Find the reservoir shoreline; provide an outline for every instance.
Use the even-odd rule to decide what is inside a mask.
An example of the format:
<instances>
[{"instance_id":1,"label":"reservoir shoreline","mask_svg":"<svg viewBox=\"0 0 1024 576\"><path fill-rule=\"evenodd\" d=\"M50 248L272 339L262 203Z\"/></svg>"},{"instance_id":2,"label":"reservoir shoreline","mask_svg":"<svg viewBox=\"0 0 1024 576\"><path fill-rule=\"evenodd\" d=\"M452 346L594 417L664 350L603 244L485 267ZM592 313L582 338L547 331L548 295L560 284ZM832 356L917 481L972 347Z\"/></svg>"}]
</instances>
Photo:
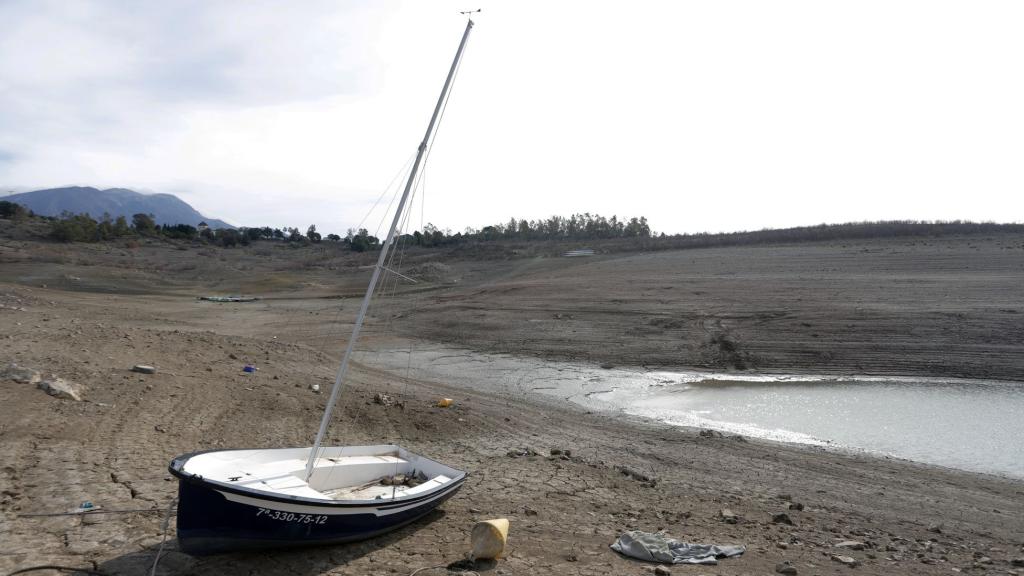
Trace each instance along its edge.
<instances>
[{"instance_id":1,"label":"reservoir shoreline","mask_svg":"<svg viewBox=\"0 0 1024 576\"><path fill-rule=\"evenodd\" d=\"M833 555L851 556L858 575L1008 573L1024 552L1024 481L865 454L713 434L607 410L601 395L652 366L692 365L712 373L832 372L940 375L1019 379L1024 370L1020 300L1024 239L1015 236L718 249L601 256L569 262L553 257L470 260L450 257L451 278L402 291L374 312L327 438L333 444L397 444L471 472L464 486L438 513L386 537L345 546L196 558L177 551L172 531L159 561L162 574L403 574L463 558L474 521L495 517L510 518L510 553L497 567L509 574L641 574L643 567L607 548L624 530L663 530L684 541L747 545L746 554L702 571L711 575L767 574L787 560L802 574L851 574ZM0 229L0 360L55 375L85 388L83 402L55 399L30 384L0 382L0 574L39 564L91 567L110 575L149 573L162 540L162 520L177 491L165 470L171 456L198 449L309 445L325 401L335 368L357 307L349 296L364 289L368 274L360 255L332 253L331 248L258 245L240 249L195 248L142 239L138 246L61 244L3 237ZM71 511L87 501L106 510L153 510L121 514L34 516ZM237 304L198 301L197 294L256 294L262 300ZM411 363L399 354L410 345L436 354ZM433 261L437 251L409 255L413 262ZM739 356L723 354L722 337L736 345ZM155 375L131 372L136 363L156 367ZM836 546L846 540L865 544L861 551ZM454 400L449 408L436 407L439 397Z\"/></svg>"}]
</instances>

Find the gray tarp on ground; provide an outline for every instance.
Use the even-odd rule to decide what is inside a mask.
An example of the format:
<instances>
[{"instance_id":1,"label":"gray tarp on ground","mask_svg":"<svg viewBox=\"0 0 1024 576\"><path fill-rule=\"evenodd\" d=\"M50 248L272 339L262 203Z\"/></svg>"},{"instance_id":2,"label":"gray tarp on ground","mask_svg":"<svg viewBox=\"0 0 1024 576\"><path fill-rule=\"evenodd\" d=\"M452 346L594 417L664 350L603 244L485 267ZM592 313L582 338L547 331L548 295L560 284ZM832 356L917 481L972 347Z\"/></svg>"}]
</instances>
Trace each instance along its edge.
<instances>
[{"instance_id":1,"label":"gray tarp on ground","mask_svg":"<svg viewBox=\"0 0 1024 576\"><path fill-rule=\"evenodd\" d=\"M613 550L628 556L647 561L677 564L717 564L717 559L739 556L745 552L745 547L741 545L723 546L687 543L674 539L663 533L650 533L639 531L629 531L622 534L611 546Z\"/></svg>"}]
</instances>

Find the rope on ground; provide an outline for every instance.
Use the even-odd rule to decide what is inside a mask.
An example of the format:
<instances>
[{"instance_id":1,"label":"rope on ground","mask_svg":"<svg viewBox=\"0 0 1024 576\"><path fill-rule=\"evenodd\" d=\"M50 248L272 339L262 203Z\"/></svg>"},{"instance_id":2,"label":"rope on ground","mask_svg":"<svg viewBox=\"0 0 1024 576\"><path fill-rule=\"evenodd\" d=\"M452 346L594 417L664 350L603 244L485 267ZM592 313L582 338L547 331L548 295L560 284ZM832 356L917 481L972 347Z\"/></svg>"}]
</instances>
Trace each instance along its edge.
<instances>
[{"instance_id":1,"label":"rope on ground","mask_svg":"<svg viewBox=\"0 0 1024 576\"><path fill-rule=\"evenodd\" d=\"M131 509L109 510L85 510L69 512L53 513L37 513L19 514L18 518L39 517L53 517L60 516L83 515L110 514L139 513L162 512L161 508L148 508L146 509Z\"/></svg>"},{"instance_id":2,"label":"rope on ground","mask_svg":"<svg viewBox=\"0 0 1024 576\"><path fill-rule=\"evenodd\" d=\"M421 572L431 570L442 568L446 568L447 564L441 564L435 566L425 567L414 570L409 576L415 576Z\"/></svg>"},{"instance_id":3,"label":"rope on ground","mask_svg":"<svg viewBox=\"0 0 1024 576\"><path fill-rule=\"evenodd\" d=\"M177 498L174 498L168 507L167 512L164 518L162 527L163 533L162 539L155 558L150 574L150 576L155 576L159 561L167 539L167 535L169 527L169 523L172 513L172 511L177 503Z\"/></svg>"},{"instance_id":4,"label":"rope on ground","mask_svg":"<svg viewBox=\"0 0 1024 576\"><path fill-rule=\"evenodd\" d=\"M106 573L87 568L79 568L54 565L39 565L20 569L10 573L6 576L14 576L16 575L34 571L47 570L55 570L65 572L75 572L101 576L108 576Z\"/></svg>"},{"instance_id":5,"label":"rope on ground","mask_svg":"<svg viewBox=\"0 0 1024 576\"><path fill-rule=\"evenodd\" d=\"M420 573L425 571L445 568L445 569L449 568L450 564L440 564L440 565L425 567L417 569L408 575L411 576L415 576ZM481 576L477 572L469 570L465 571L461 571L458 573L464 575L477 576Z\"/></svg>"}]
</instances>

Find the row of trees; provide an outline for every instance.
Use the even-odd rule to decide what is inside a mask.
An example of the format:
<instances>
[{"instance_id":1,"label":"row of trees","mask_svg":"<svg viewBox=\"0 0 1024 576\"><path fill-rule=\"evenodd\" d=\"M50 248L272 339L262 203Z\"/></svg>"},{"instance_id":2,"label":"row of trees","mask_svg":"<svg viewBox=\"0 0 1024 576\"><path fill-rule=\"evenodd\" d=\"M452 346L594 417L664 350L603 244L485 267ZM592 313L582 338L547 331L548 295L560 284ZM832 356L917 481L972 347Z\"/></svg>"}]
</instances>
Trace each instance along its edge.
<instances>
[{"instance_id":1,"label":"row of trees","mask_svg":"<svg viewBox=\"0 0 1024 576\"><path fill-rule=\"evenodd\" d=\"M382 242L365 229L349 229L344 237L334 234L320 235L313 224L303 233L295 227L274 228L262 227L211 230L204 222L197 227L186 225L157 225L151 214L134 214L129 222L123 215L115 218L105 213L98 221L86 214L65 213L59 218L51 218L51 237L62 242L96 242L134 236L160 236L181 240L199 241L229 247L261 241L273 241L302 244L326 242L336 243L356 252L372 251L380 248ZM961 221L919 221L903 220L836 224L715 234L680 234L669 236L662 234L652 241L635 244L649 249L663 249L908 236L931 236L1004 232L1024 232L1024 225ZM428 223L424 228L401 236L400 241L407 246L433 247L504 240L525 241L578 241L655 238L645 218L617 219L583 213L567 217L553 216L545 220L510 219L507 223L453 233ZM0 200L0 218L17 220L34 217L31 211L18 204Z\"/></svg>"},{"instance_id":2,"label":"row of trees","mask_svg":"<svg viewBox=\"0 0 1024 576\"><path fill-rule=\"evenodd\" d=\"M196 227L184 224L170 225L158 225L151 214L134 214L130 224L124 216L114 218L105 213L98 221L87 214L64 213L52 222L51 235L54 239L65 242L96 242L131 236L161 236L182 240L201 240L229 247L259 241L275 241L299 243L339 242L358 252L378 249L381 241L364 229L349 229L345 237L334 234L321 235L312 224L304 234L296 227L277 228L263 227L212 230L203 223ZM491 225L480 229L467 228L464 232L453 233L430 224L400 238L408 245L430 247L464 243L472 241L521 240L573 240L650 237L651 231L645 217L619 220L615 215L610 218L584 213L567 217L553 216L546 220L532 220L511 218L508 223ZM18 208L8 208L11 213L23 208L18 204L6 203Z\"/></svg>"},{"instance_id":3,"label":"row of trees","mask_svg":"<svg viewBox=\"0 0 1024 576\"><path fill-rule=\"evenodd\" d=\"M488 226L472 235L482 240L492 240L501 238L527 240L579 240L625 238L646 238L652 235L651 229L645 217L634 217L620 220L615 214L609 218L597 214L584 213L572 215L568 217L554 216L544 220L518 220L513 218L506 224Z\"/></svg>"},{"instance_id":4,"label":"row of trees","mask_svg":"<svg viewBox=\"0 0 1024 576\"><path fill-rule=\"evenodd\" d=\"M124 216L113 217L105 213L98 221L87 214L74 214L65 212L58 218L45 218L51 221L50 237L61 242L98 242L120 238L145 236L198 241L229 247L247 245L255 241L276 241L300 243L318 243L324 239L316 230L315 225L310 226L304 235L296 228L227 228L211 229L204 221L197 226L184 224L158 225L151 214L134 214L130 224ZM333 233L326 236L328 241L345 243L353 250L360 252L379 248L380 241L361 228L358 232L351 229L345 239ZM4 201L0 203L0 218L17 220L35 215L20 205Z\"/></svg>"},{"instance_id":5,"label":"row of trees","mask_svg":"<svg viewBox=\"0 0 1024 576\"><path fill-rule=\"evenodd\" d=\"M260 227L256 228L240 228L239 231L246 242L266 240L302 243L318 243L324 240L331 242L340 242L349 246L352 250L361 252L378 248L380 244L379 239L369 234L366 229L355 230L349 229L345 238L333 233L323 236L317 232L315 225L311 225L303 236L298 228L289 227L281 228Z\"/></svg>"},{"instance_id":6,"label":"row of trees","mask_svg":"<svg viewBox=\"0 0 1024 576\"><path fill-rule=\"evenodd\" d=\"M157 225L152 214L134 214L130 224L124 216L113 217L106 213L97 220L87 214L74 214L65 212L58 218L51 218L51 237L62 242L96 242L132 236L160 236L181 240L199 240L228 247L259 241L275 241L299 243L339 242L358 252L378 249L381 241L364 229L349 229L345 237L334 234L321 235L314 225L309 226L304 235L298 228L246 227L235 229L211 229L204 223L194 226L185 224L169 225ZM428 223L424 228L402 236L401 240L408 245L431 247L476 241L517 240L581 240L627 238L648 238L652 233L645 217L622 219L584 213L567 217L555 216L542 220L511 219L506 223L495 224L478 229L468 228L456 234ZM16 203L0 200L0 218L15 219L34 216L31 211Z\"/></svg>"},{"instance_id":7,"label":"row of trees","mask_svg":"<svg viewBox=\"0 0 1024 576\"><path fill-rule=\"evenodd\" d=\"M648 238L652 236L652 231L645 217L636 217L620 220L615 214L609 218L584 212L567 217L555 216L542 220L531 220L511 218L507 223L486 226L480 229L468 228L462 232L453 233L449 230L442 231L432 224L427 224L422 232L416 231L402 238L415 245L430 247L476 241L519 240L531 241L536 240L589 240L631 238Z\"/></svg>"}]
</instances>

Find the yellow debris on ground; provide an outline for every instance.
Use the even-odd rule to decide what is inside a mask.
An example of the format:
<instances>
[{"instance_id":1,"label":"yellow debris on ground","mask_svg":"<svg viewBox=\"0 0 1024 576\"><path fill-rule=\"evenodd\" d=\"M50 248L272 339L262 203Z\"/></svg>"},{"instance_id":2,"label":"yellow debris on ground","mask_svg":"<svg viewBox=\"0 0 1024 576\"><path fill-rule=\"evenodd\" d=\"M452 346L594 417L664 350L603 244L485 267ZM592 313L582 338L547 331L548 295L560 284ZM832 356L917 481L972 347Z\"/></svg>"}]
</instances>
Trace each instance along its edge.
<instances>
[{"instance_id":1,"label":"yellow debris on ground","mask_svg":"<svg viewBox=\"0 0 1024 576\"><path fill-rule=\"evenodd\" d=\"M473 528L471 533L472 551L469 559L475 561L481 559L497 559L503 555L507 539L509 524L508 519L502 518L478 522Z\"/></svg>"}]
</instances>

